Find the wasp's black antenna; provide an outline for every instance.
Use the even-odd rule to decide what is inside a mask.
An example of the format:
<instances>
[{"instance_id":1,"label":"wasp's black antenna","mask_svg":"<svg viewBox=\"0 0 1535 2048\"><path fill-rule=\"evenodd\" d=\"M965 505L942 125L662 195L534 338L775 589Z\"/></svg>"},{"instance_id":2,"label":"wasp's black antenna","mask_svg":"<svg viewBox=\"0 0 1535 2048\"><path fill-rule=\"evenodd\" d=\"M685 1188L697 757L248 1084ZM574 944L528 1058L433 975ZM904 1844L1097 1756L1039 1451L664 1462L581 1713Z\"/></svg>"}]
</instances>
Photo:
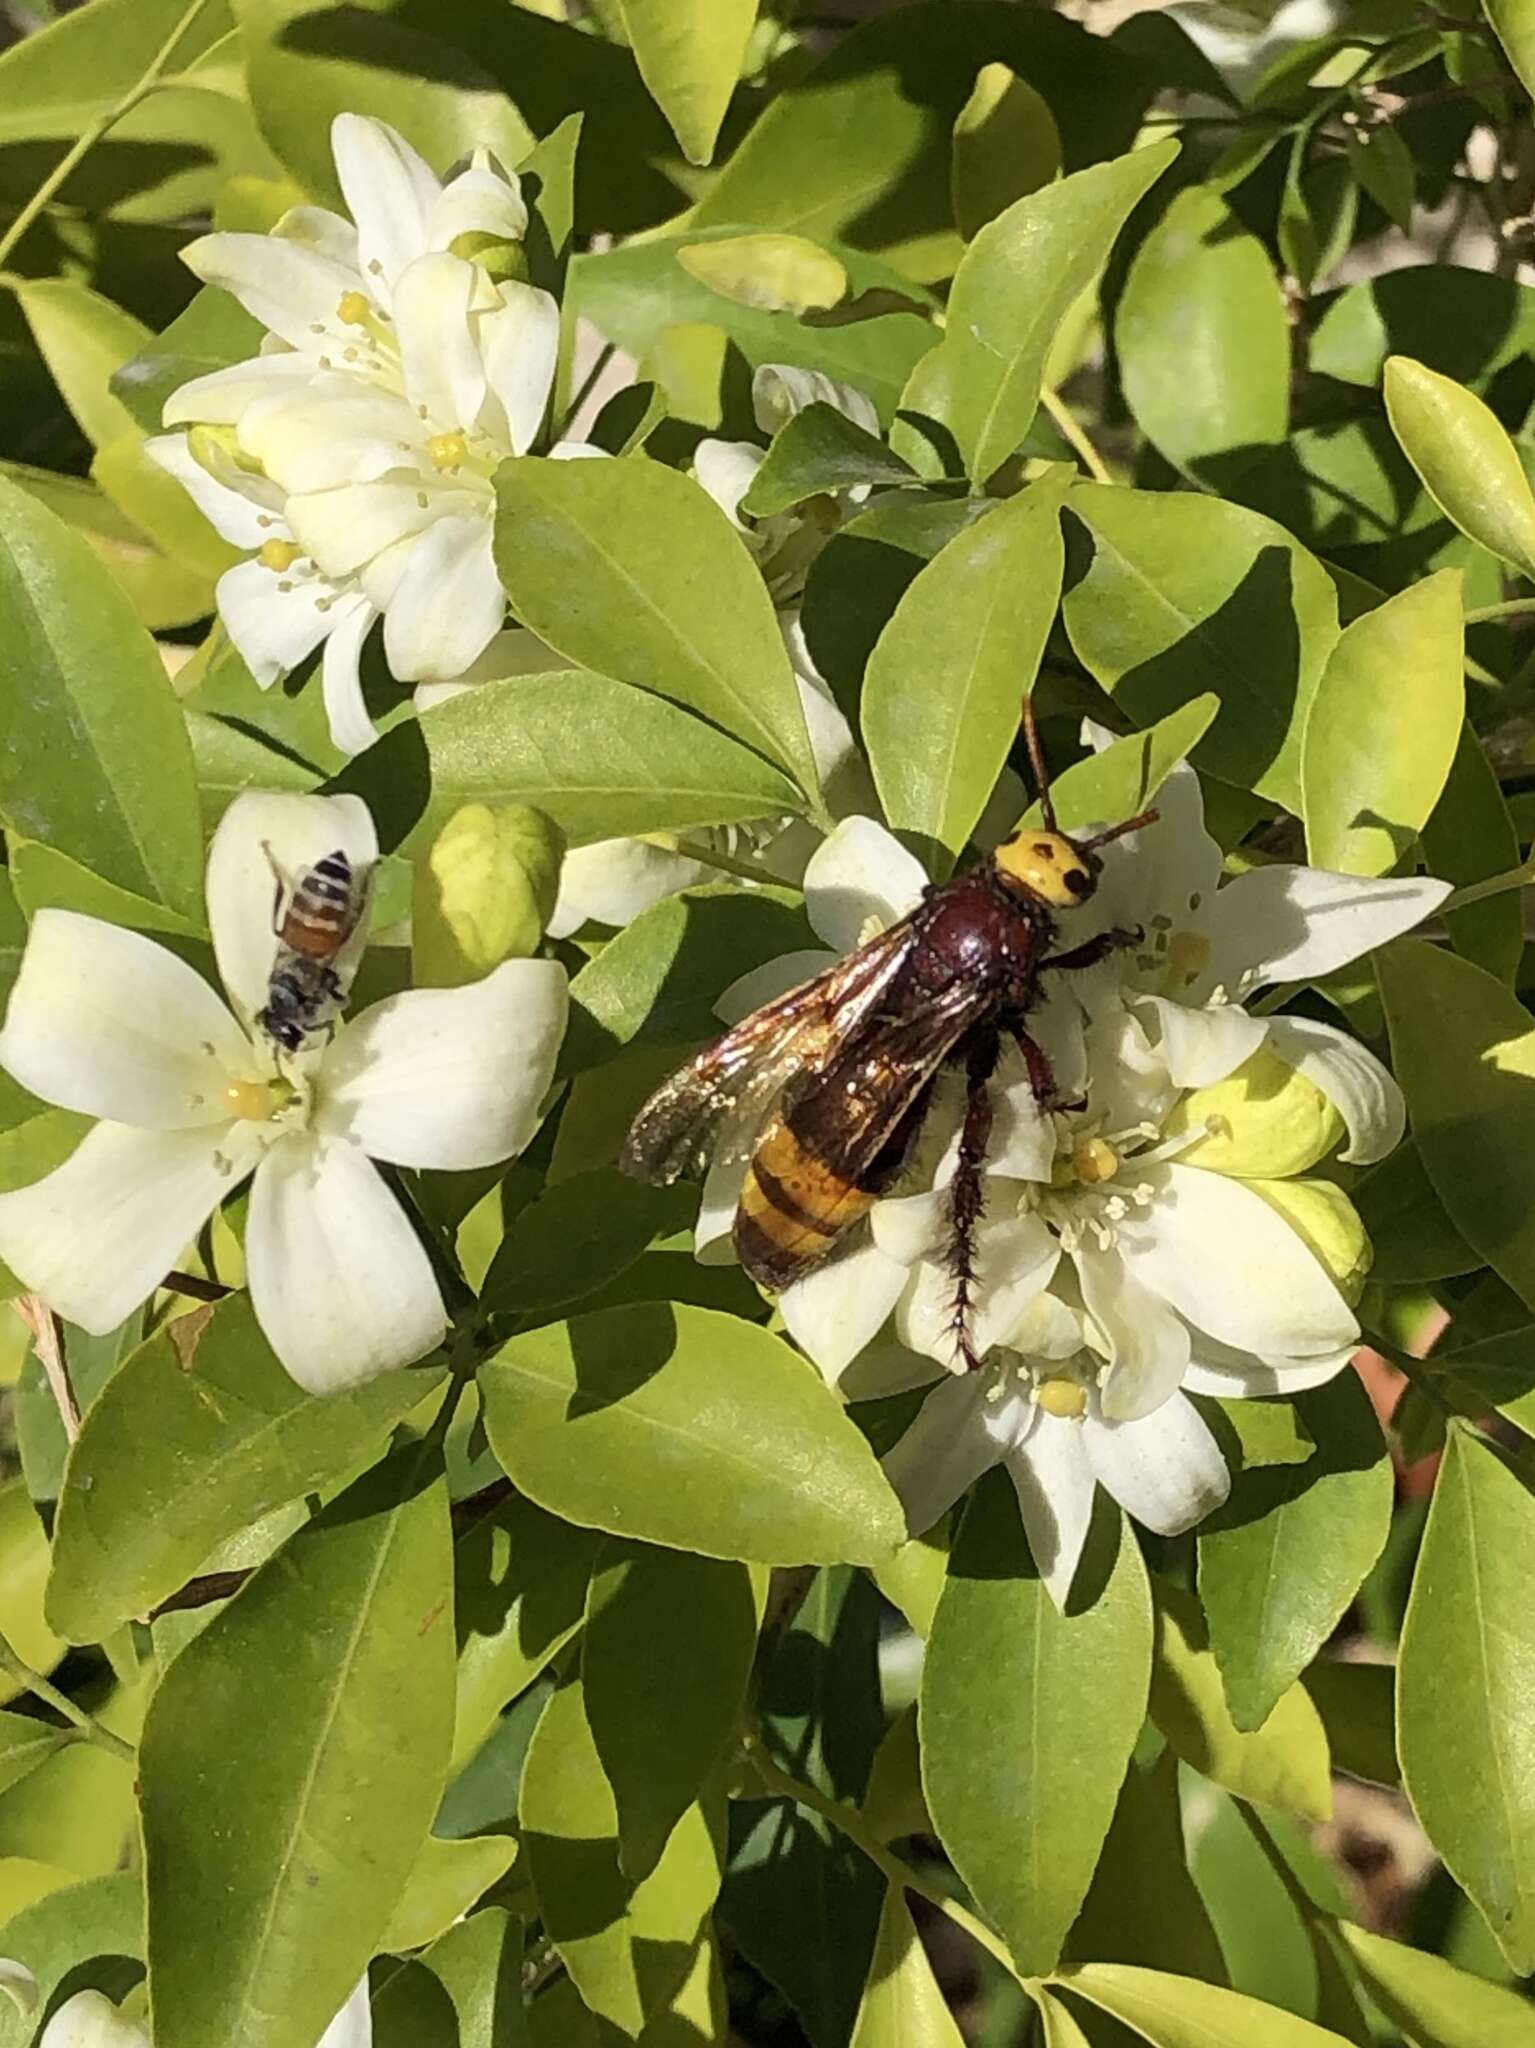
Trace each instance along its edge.
<instances>
[{"instance_id":1,"label":"wasp's black antenna","mask_svg":"<svg viewBox=\"0 0 1535 2048\"><path fill-rule=\"evenodd\" d=\"M1048 775L1039 738L1030 694L1022 699L1022 725L1027 749L1045 823L1052 833L1058 830Z\"/></svg>"}]
</instances>

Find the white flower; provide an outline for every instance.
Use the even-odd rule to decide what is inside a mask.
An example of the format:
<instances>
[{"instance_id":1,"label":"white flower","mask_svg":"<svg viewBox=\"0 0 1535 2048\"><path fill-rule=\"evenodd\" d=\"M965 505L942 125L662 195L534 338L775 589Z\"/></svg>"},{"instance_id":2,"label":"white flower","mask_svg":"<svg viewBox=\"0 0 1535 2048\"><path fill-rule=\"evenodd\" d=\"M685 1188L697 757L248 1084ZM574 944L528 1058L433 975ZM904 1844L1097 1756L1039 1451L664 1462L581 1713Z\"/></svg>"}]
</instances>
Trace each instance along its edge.
<instances>
[{"instance_id":1,"label":"white flower","mask_svg":"<svg viewBox=\"0 0 1535 2048\"><path fill-rule=\"evenodd\" d=\"M464 988L409 990L382 1000L321 1045L281 1059L253 1019L264 1003L274 954L272 865L292 877L339 848L360 873L378 857L374 827L362 800L248 793L227 810L210 849L206 890L215 953L230 1007L183 961L143 935L62 909L35 916L0 1040L0 1064L42 1099L101 1119L66 1163L40 1182L0 1197L0 1257L64 1316L94 1333L112 1329L151 1293L218 1204L253 1175L245 1247L252 1302L264 1332L293 1378L315 1392L336 1391L423 1356L444 1338L446 1314L427 1254L374 1162L459 1171L508 1159L532 1138L563 1033L567 1002L565 974L555 962L516 959ZM338 964L344 979L366 935L360 924Z\"/></svg>"},{"instance_id":2,"label":"white flower","mask_svg":"<svg viewBox=\"0 0 1535 2048\"><path fill-rule=\"evenodd\" d=\"M260 356L183 385L165 405L164 424L204 430L152 440L148 452L182 480L223 537L256 553L219 580L219 614L257 680L265 686L326 640L325 695L335 742L355 752L377 737L362 699L357 660L370 627L381 614L389 668L402 681L451 678L469 668L502 624L506 603L492 556L493 472L502 459L530 448L543 420L558 353L560 310L550 294L501 273L528 219L517 182L480 150L471 168L443 186L412 148L381 122L342 114L331 129L339 179L356 223L314 207L295 208L271 235L213 233L183 252L199 278L228 290L270 330Z\"/></svg>"},{"instance_id":3,"label":"white flower","mask_svg":"<svg viewBox=\"0 0 1535 2048\"><path fill-rule=\"evenodd\" d=\"M38 2039L37 2048L151 2048L151 2037L146 2027L124 2016L99 1990L85 1990L70 1996L51 2016Z\"/></svg>"}]
</instances>

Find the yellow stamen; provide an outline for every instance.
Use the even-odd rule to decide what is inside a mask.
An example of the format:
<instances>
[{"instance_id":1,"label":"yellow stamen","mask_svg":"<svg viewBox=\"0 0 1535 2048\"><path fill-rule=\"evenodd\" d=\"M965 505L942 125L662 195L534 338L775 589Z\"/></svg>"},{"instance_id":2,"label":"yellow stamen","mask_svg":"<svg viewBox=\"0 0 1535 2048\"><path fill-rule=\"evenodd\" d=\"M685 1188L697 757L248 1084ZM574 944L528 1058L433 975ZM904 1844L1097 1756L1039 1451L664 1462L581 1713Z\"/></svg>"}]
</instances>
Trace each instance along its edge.
<instances>
[{"instance_id":1,"label":"yellow stamen","mask_svg":"<svg viewBox=\"0 0 1535 2048\"><path fill-rule=\"evenodd\" d=\"M284 573L301 556L302 550L297 544L289 540L270 538L263 543L257 554L257 559L261 566L279 574Z\"/></svg>"},{"instance_id":2,"label":"yellow stamen","mask_svg":"<svg viewBox=\"0 0 1535 2048\"><path fill-rule=\"evenodd\" d=\"M451 470L464 462L468 454L468 444L464 433L453 431L434 435L427 443L427 452L434 467L441 471Z\"/></svg>"},{"instance_id":3,"label":"yellow stamen","mask_svg":"<svg viewBox=\"0 0 1535 2048\"><path fill-rule=\"evenodd\" d=\"M1078 1419L1086 1413L1087 1399L1085 1390L1075 1382L1064 1378L1046 1380L1035 1387L1033 1397L1035 1404L1048 1414L1060 1419Z\"/></svg>"},{"instance_id":4,"label":"yellow stamen","mask_svg":"<svg viewBox=\"0 0 1535 2048\"><path fill-rule=\"evenodd\" d=\"M1112 1146L1102 1139L1094 1137L1079 1143L1073 1150L1071 1164L1077 1180L1089 1187L1111 1181L1118 1173L1121 1162L1119 1156Z\"/></svg>"},{"instance_id":5,"label":"yellow stamen","mask_svg":"<svg viewBox=\"0 0 1535 2048\"><path fill-rule=\"evenodd\" d=\"M337 306L337 316L344 323L362 326L368 325L372 314L372 303L366 294L359 290L349 289L342 294Z\"/></svg>"},{"instance_id":6,"label":"yellow stamen","mask_svg":"<svg viewBox=\"0 0 1535 2048\"><path fill-rule=\"evenodd\" d=\"M276 1091L268 1084L251 1080L229 1080L222 1090L219 1101L226 1114L237 1120L256 1122L267 1121L274 1115L279 1105Z\"/></svg>"}]
</instances>

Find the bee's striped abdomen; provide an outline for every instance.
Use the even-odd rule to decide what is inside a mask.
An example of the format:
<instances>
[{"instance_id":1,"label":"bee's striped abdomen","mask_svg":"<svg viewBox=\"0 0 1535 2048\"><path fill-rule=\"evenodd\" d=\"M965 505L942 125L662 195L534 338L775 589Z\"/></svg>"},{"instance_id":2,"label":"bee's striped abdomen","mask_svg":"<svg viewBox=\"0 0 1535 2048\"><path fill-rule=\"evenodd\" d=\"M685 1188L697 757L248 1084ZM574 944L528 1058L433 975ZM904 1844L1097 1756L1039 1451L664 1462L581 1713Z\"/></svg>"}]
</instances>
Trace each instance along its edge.
<instances>
[{"instance_id":1,"label":"bee's striped abdomen","mask_svg":"<svg viewBox=\"0 0 1535 2048\"><path fill-rule=\"evenodd\" d=\"M821 1261L840 1237L870 1209L876 1195L841 1175L783 1120L776 1120L765 1133L748 1169L735 1221L734 1242L744 1267L760 1284L779 1292Z\"/></svg>"},{"instance_id":2,"label":"bee's striped abdomen","mask_svg":"<svg viewBox=\"0 0 1535 2048\"><path fill-rule=\"evenodd\" d=\"M310 960L328 961L336 955L356 921L352 871L347 855L339 850L329 853L300 877L282 914L279 938L284 946Z\"/></svg>"}]
</instances>

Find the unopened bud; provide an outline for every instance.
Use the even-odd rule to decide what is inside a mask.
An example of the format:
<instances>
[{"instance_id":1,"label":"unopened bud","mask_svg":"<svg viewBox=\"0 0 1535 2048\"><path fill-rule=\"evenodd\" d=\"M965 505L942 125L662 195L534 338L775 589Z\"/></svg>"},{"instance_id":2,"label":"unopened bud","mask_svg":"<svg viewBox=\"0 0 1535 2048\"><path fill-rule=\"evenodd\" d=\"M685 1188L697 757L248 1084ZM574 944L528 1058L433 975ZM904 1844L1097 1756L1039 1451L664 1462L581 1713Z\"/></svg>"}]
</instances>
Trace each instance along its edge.
<instances>
[{"instance_id":1,"label":"unopened bud","mask_svg":"<svg viewBox=\"0 0 1535 2048\"><path fill-rule=\"evenodd\" d=\"M1344 1121L1328 1096L1264 1046L1224 1081L1192 1091L1176 1105L1162 1127L1167 1138L1188 1134L1191 1142L1178 1156L1183 1163L1243 1178L1276 1179L1307 1171L1334 1149L1345 1133Z\"/></svg>"},{"instance_id":2,"label":"unopened bud","mask_svg":"<svg viewBox=\"0 0 1535 2048\"><path fill-rule=\"evenodd\" d=\"M455 986L481 978L506 959L531 956L537 949L554 906L564 841L554 822L532 807L470 804L457 811L417 865L413 901L412 951L416 983L423 986Z\"/></svg>"},{"instance_id":3,"label":"unopened bud","mask_svg":"<svg viewBox=\"0 0 1535 2048\"><path fill-rule=\"evenodd\" d=\"M449 244L450 254L474 264L495 282L527 281L529 274L528 254L520 241L502 237L481 229L471 229L458 234Z\"/></svg>"},{"instance_id":4,"label":"unopened bud","mask_svg":"<svg viewBox=\"0 0 1535 2048\"><path fill-rule=\"evenodd\" d=\"M1286 1221L1329 1272L1350 1307L1358 1303L1373 1259L1373 1249L1364 1225L1348 1196L1332 1183L1318 1179L1287 1179L1283 1180L1254 1180L1248 1183Z\"/></svg>"}]
</instances>

